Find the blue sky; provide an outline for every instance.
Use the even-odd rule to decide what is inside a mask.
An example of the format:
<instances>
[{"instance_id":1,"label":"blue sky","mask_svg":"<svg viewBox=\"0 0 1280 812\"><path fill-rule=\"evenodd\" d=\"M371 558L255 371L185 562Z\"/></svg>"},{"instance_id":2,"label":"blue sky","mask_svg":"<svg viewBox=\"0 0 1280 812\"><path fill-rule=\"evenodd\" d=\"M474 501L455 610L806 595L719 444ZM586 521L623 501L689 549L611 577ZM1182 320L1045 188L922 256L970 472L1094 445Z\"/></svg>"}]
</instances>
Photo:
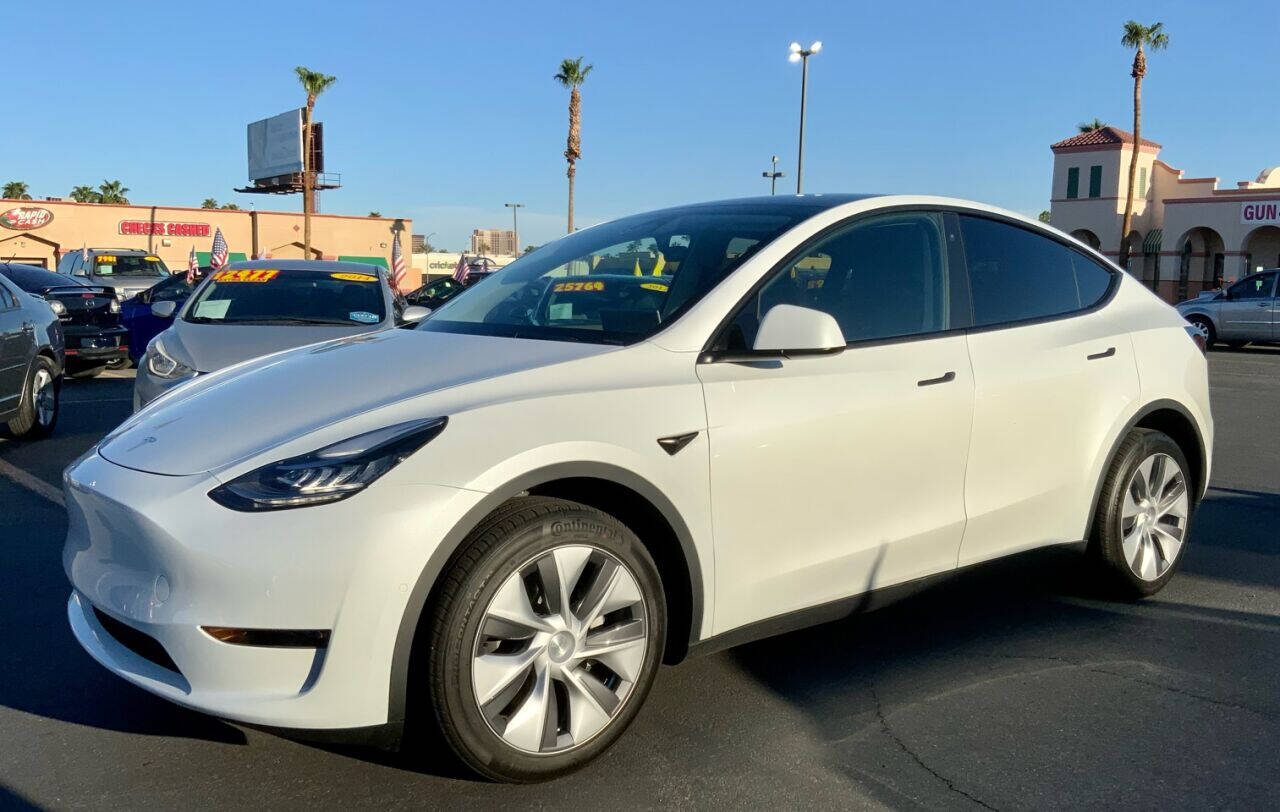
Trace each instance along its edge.
<instances>
[{"instance_id":1,"label":"blue sky","mask_svg":"<svg viewBox=\"0 0 1280 812\"><path fill-rule=\"evenodd\" d=\"M768 192L762 173L774 153L793 184L800 70L785 60L788 42L822 39L825 49L811 61L805 190L926 192L970 197L1032 214L1046 207L1052 156L1047 147L1093 117L1131 128L1130 54L1118 44L1124 19L1164 20L1172 48L1151 57L1144 92L1144 134L1164 144L1163 159L1193 176L1216 175L1228 186L1280 161L1280 105L1271 50L1280 39L1280 4L1273 2L988 2L711 2L363 3L309 2L183 4L15 3L5 13L8 106L25 114L10 120L0 180L24 179L35 196L65 195L73 185L119 177L136 203L197 205L206 197L264 208L300 208L300 198L241 197L230 190L245 181L245 124L302 103L292 67L302 64L340 77L317 109L326 125L327 168L343 173L344 189L322 195L323 211L413 217L415 231L457 250L474 227L510 227L506 201L520 201L522 242L539 243L563 233L566 190L564 152L568 94L550 79L562 57L582 55L596 67L583 89L583 157L578 170L576 217L579 225L669 204ZM312 34L298 36L298 23L310 19Z\"/></svg>"}]
</instances>

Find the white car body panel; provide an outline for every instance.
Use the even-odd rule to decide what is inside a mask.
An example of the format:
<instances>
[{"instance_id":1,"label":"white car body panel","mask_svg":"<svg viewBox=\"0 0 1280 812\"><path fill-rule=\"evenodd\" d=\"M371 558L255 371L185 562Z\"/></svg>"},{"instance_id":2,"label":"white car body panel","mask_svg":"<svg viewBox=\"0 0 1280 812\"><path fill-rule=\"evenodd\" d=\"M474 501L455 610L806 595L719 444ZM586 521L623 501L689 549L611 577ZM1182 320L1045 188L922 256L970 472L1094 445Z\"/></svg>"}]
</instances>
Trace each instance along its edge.
<instances>
[{"instance_id":1,"label":"white car body panel","mask_svg":"<svg viewBox=\"0 0 1280 812\"><path fill-rule=\"evenodd\" d=\"M757 252L676 320L646 341L624 346L395 330L281 352L194 379L154 400L67 471L64 478L71 521L63 560L74 589L67 609L76 638L104 665L134 683L189 707L247 722L313 729L361 728L391 721L398 653L424 583L487 509L541 481L539 476L622 476L659 507L676 528L695 579L692 644L761 621L1034 546L1082 540L1099 479L1116 441L1147 405L1169 400L1190 415L1208 453L1213 442L1204 358L1185 334L1182 317L1126 276L1112 299L1091 312L1030 324L849 347L837 355L701 364L703 349L726 317L761 278L810 236L855 214L896 206L945 207L995 214L1064 240L1041 223L977 204L934 197L892 196L843 203L809 218ZM446 430L367 488L345 501L287 511L240 513L215 504L208 491L247 472L375 429L431 417L448 417ZM323 654L222 644L199 630L199 625L333 630ZM103 630L90 604L158 639L183 673L180 679L124 648ZM695 439L672 456L656 440L697 431ZM943 385L919 386L950 371L956 377Z\"/></svg>"}]
</instances>

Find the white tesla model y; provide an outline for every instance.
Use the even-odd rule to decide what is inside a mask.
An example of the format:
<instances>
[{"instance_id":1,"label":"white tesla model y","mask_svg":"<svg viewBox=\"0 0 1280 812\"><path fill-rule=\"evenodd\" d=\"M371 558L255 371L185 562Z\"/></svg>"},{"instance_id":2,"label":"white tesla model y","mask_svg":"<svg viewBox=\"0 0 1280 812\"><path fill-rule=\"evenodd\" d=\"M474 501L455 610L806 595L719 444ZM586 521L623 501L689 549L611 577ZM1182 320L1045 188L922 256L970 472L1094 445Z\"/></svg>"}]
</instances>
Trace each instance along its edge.
<instances>
[{"instance_id":1,"label":"white tesla model y","mask_svg":"<svg viewBox=\"0 0 1280 812\"><path fill-rule=\"evenodd\" d=\"M979 204L924 196L816 196L711 202L632 216L575 233L525 256L441 308L415 330L393 330L289 350L196 378L148 405L65 472L70 523L63 561L72 585L68 619L82 647L120 677L174 702L234 721L352 736L399 732L409 707L425 709L464 762L493 779L530 782L573 770L609 748L637 714L661 662L848 614L863 596L1041 545L1085 544L1099 577L1130 597L1156 593L1175 573L1208 478L1212 433L1205 360L1176 311L1094 251L1035 221Z\"/></svg>"}]
</instances>

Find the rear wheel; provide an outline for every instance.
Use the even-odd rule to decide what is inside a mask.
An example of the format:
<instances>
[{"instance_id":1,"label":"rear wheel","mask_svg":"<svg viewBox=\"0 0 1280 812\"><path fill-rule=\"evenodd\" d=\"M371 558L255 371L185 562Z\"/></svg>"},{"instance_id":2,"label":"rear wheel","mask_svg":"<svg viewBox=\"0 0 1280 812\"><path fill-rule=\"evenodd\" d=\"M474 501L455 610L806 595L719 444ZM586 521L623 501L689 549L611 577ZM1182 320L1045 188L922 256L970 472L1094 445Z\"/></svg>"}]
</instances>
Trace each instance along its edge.
<instances>
[{"instance_id":1,"label":"rear wheel","mask_svg":"<svg viewBox=\"0 0 1280 812\"><path fill-rule=\"evenodd\" d=\"M1094 520L1092 549L1118 589L1128 597L1142 597L1155 594L1169 581L1182 559L1195 502L1188 464L1182 450L1169 436L1155 430L1133 429L1122 441L1108 470Z\"/></svg>"},{"instance_id":2,"label":"rear wheel","mask_svg":"<svg viewBox=\"0 0 1280 812\"><path fill-rule=\"evenodd\" d=\"M44 356L36 356L24 388L18 414L7 423L12 436L32 438L47 436L53 431L58 418L60 397L60 382L56 377L54 363Z\"/></svg>"},{"instance_id":3,"label":"rear wheel","mask_svg":"<svg viewBox=\"0 0 1280 812\"><path fill-rule=\"evenodd\" d=\"M633 720L649 689L661 657L665 636L665 602L659 575L647 551L631 531L609 515L576 503L537 496L516 499L474 531L434 604L429 679L435 713L447 743L467 765L493 780L532 782L559 776L585 765L609 747Z\"/></svg>"}]
</instances>

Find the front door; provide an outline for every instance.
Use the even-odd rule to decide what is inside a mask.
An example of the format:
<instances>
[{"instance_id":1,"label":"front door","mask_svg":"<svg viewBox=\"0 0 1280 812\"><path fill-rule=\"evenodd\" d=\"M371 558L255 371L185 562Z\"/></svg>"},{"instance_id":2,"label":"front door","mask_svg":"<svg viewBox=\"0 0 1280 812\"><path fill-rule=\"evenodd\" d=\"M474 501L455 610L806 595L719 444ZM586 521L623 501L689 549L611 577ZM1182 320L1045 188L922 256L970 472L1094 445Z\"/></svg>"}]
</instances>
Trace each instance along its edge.
<instances>
[{"instance_id":1,"label":"front door","mask_svg":"<svg viewBox=\"0 0 1280 812\"><path fill-rule=\"evenodd\" d=\"M27 365L26 341L23 330L25 314L18 304L20 293L16 293L17 288L10 288L5 282L0 282L0 414L7 414L17 407L25 381Z\"/></svg>"},{"instance_id":2,"label":"front door","mask_svg":"<svg viewBox=\"0 0 1280 812\"><path fill-rule=\"evenodd\" d=\"M1215 303L1218 307L1218 337L1228 340L1248 341L1253 340L1268 341L1272 336L1273 291L1276 274L1272 272L1252 275L1232 285L1228 290L1229 296Z\"/></svg>"},{"instance_id":3,"label":"front door","mask_svg":"<svg viewBox=\"0 0 1280 812\"><path fill-rule=\"evenodd\" d=\"M714 346L730 354L698 365L707 407L717 589L714 628L718 634L751 622L826 603L954 567L965 524L963 485L973 401L973 383L964 335L954 332L948 237L940 214L913 212L860 218L816 240L780 268L740 309ZM849 344L840 354L789 358L753 358L750 352L761 318L778 303L822 309L836 318Z\"/></svg>"}]
</instances>

